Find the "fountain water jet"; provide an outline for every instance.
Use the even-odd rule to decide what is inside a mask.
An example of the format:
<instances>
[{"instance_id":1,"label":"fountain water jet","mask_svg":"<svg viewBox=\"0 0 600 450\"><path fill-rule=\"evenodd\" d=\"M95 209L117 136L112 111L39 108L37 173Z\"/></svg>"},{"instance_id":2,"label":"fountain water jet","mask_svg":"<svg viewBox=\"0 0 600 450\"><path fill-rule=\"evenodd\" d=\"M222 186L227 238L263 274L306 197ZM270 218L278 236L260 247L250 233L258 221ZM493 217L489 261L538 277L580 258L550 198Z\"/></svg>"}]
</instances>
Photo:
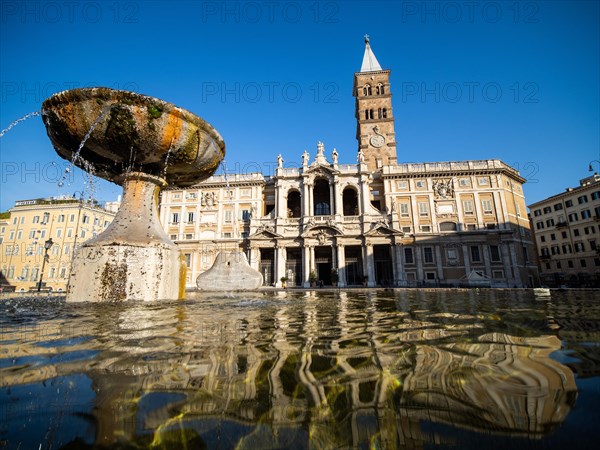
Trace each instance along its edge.
<instances>
[{"instance_id":1,"label":"fountain water jet","mask_svg":"<svg viewBox=\"0 0 600 450\"><path fill-rule=\"evenodd\" d=\"M134 93L103 88L85 88L61 92L45 100L42 107L42 116L50 139L59 155L83 169L90 163L95 169L96 175L124 186L123 202L114 220L105 231L95 238L83 243L75 254L67 291L67 301L100 301L151 300L183 298L185 285L185 265L178 248L167 236L159 221L158 212L158 199L161 188L168 186L185 187L193 185L207 178L215 172L225 153L224 141L215 129L202 119L185 110L158 99Z\"/></svg>"}]
</instances>

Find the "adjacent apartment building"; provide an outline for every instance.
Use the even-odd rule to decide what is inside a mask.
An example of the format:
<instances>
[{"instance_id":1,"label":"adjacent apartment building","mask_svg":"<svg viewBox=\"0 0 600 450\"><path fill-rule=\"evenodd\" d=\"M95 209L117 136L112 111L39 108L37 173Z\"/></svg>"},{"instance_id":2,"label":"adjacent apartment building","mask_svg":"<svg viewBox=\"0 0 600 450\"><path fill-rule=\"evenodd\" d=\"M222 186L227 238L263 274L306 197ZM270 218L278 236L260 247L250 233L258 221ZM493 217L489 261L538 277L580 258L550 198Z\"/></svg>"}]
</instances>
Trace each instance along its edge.
<instances>
[{"instance_id":1,"label":"adjacent apartment building","mask_svg":"<svg viewBox=\"0 0 600 450\"><path fill-rule=\"evenodd\" d=\"M338 286L468 286L525 287L538 285L539 277L533 241L522 187L526 180L516 170L496 159L424 163L398 163L389 70L381 69L367 38L361 70L353 75L358 147L355 164L338 164L339 154L335 148L328 152L320 141L313 158L306 150L302 155L302 167L286 168L280 155L275 173L270 176L257 173L214 176L191 188L164 190L161 197L161 220L168 234L181 248L188 266L186 285L193 288L197 275L210 268L219 251L238 250L244 251L251 265L263 274L265 285L281 286L281 278L287 278L287 285L307 287L314 277L326 285L338 278Z\"/></svg>"},{"instance_id":2,"label":"adjacent apartment building","mask_svg":"<svg viewBox=\"0 0 600 450\"><path fill-rule=\"evenodd\" d=\"M61 292L66 290L74 249L83 242L97 235L107 227L114 217L117 205L113 201L109 206L110 210L101 207L95 203L69 197L58 198L18 200L10 211L10 216L0 220L0 284L4 290L22 292L36 289L42 277L42 289ZM43 261L47 253L46 263Z\"/></svg>"},{"instance_id":3,"label":"adjacent apartment building","mask_svg":"<svg viewBox=\"0 0 600 450\"><path fill-rule=\"evenodd\" d=\"M530 205L529 204L531 222L535 237L540 265L542 282L550 286L593 287L600 287L600 176L596 173L591 176L580 180L579 187L566 189L566 191Z\"/></svg>"}]
</instances>

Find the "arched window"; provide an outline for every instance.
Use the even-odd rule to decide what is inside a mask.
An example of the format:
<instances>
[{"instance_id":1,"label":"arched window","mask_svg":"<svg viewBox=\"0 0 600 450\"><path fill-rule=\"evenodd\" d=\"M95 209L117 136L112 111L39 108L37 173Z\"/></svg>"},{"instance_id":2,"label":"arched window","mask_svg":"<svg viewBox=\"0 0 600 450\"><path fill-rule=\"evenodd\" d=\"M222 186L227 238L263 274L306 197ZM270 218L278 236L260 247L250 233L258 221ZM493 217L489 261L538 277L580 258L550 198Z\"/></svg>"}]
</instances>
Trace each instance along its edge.
<instances>
[{"instance_id":1,"label":"arched window","mask_svg":"<svg viewBox=\"0 0 600 450\"><path fill-rule=\"evenodd\" d=\"M382 118L387 118L387 108L383 108L382 111Z\"/></svg>"},{"instance_id":2,"label":"arched window","mask_svg":"<svg viewBox=\"0 0 600 450\"><path fill-rule=\"evenodd\" d=\"M364 86L363 89L364 96L368 96L372 95L372 89L370 85L368 84Z\"/></svg>"},{"instance_id":3,"label":"arched window","mask_svg":"<svg viewBox=\"0 0 600 450\"><path fill-rule=\"evenodd\" d=\"M385 89L383 85L384 84L379 83L376 88L376 94L379 95L383 95L385 93Z\"/></svg>"},{"instance_id":4,"label":"arched window","mask_svg":"<svg viewBox=\"0 0 600 450\"><path fill-rule=\"evenodd\" d=\"M287 198L287 216L291 218L297 218L301 217L301 196L299 191L293 190L289 190Z\"/></svg>"},{"instance_id":5,"label":"arched window","mask_svg":"<svg viewBox=\"0 0 600 450\"><path fill-rule=\"evenodd\" d=\"M330 205L330 189L329 182L325 179L319 179L315 181L313 194L314 204L314 215L330 215L331 208Z\"/></svg>"},{"instance_id":6,"label":"arched window","mask_svg":"<svg viewBox=\"0 0 600 450\"><path fill-rule=\"evenodd\" d=\"M343 190L342 198L343 208L343 216L355 216L359 215L358 204L358 199L357 192L353 187L348 187Z\"/></svg>"}]
</instances>

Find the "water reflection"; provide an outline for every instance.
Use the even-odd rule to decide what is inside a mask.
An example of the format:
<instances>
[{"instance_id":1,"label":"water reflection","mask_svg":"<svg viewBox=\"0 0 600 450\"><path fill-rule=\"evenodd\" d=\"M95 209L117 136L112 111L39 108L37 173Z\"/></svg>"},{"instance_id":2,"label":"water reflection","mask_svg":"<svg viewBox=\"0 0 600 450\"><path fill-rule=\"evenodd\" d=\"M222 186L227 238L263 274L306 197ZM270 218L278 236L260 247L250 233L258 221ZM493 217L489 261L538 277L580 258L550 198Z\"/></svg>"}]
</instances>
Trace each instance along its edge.
<instances>
[{"instance_id":1,"label":"water reflection","mask_svg":"<svg viewBox=\"0 0 600 450\"><path fill-rule=\"evenodd\" d=\"M543 439L564 422L576 401L577 391L573 370L550 354L561 350L560 332L568 332L562 319L596 321L600 315L593 305L577 302L579 314L565 314L567 302L540 301L520 291L436 292L409 291L396 293L376 292L369 294L298 292L217 297L204 294L188 301L163 304L77 304L16 300L1 303L0 401L4 404L0 437L10 448L109 447L116 445L137 447L178 448L185 441L190 448L272 448L421 447L432 444L458 445L454 432L428 433L426 424L450 425L453 430L467 430L514 438ZM577 330L583 343L588 341L590 330Z\"/></svg>"}]
</instances>

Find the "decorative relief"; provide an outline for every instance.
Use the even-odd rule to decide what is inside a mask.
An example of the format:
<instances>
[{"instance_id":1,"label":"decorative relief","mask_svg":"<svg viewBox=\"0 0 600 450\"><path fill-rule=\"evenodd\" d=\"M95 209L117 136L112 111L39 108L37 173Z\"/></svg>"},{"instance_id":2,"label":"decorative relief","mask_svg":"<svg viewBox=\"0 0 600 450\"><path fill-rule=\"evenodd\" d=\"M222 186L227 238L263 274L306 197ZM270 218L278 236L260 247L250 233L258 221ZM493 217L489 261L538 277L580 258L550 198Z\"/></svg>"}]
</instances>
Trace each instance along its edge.
<instances>
[{"instance_id":1,"label":"decorative relief","mask_svg":"<svg viewBox=\"0 0 600 450\"><path fill-rule=\"evenodd\" d=\"M433 180L433 188L436 198L446 199L447 198L453 198L455 194L453 184L453 179L442 179L438 180Z\"/></svg>"}]
</instances>

